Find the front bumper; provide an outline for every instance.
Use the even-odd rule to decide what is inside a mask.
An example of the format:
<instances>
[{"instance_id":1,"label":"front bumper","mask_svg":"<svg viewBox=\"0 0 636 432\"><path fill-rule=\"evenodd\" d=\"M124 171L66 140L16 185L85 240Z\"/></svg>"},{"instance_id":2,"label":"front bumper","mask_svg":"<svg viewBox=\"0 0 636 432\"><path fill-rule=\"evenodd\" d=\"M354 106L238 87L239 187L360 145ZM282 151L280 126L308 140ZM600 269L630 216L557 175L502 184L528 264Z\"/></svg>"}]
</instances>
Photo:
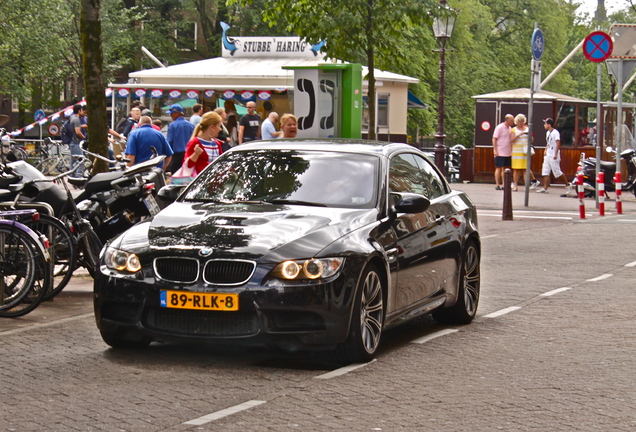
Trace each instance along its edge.
<instances>
[{"instance_id":1,"label":"front bumper","mask_svg":"<svg viewBox=\"0 0 636 432\"><path fill-rule=\"evenodd\" d=\"M132 332L149 336L156 340L183 342L206 342L225 341L261 345L275 344L283 346L308 345L332 345L343 342L348 334L355 289L358 273L352 266L352 261L348 260L342 272L332 280L328 280L323 283L290 284L261 276L267 274L267 269L258 268L247 284L235 287L216 287L200 282L186 286L167 282L146 276L143 281L111 276L104 267L95 280L94 302L97 325L102 332L113 334ZM219 311L174 309L160 306L160 293L162 289L202 292L233 293L239 296L239 311Z\"/></svg>"}]
</instances>

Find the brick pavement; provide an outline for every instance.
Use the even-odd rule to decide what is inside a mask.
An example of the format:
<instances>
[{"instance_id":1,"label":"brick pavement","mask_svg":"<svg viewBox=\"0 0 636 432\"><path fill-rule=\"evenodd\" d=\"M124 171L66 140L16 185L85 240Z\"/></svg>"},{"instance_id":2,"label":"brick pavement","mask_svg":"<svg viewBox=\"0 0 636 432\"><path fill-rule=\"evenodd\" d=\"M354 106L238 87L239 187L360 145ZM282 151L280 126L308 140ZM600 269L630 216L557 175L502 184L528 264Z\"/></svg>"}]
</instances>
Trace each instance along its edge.
<instances>
[{"instance_id":1,"label":"brick pavement","mask_svg":"<svg viewBox=\"0 0 636 432\"><path fill-rule=\"evenodd\" d=\"M620 247L633 231L615 216L584 223L522 219L504 222L491 218L479 218L483 232L482 301L476 323L420 345L408 342L441 329L427 317L388 332L377 361L342 376L322 381L315 378L336 367L321 355L286 355L274 351L219 347L188 347L158 343L143 351L114 351L102 343L92 317L90 280L77 278L56 300L17 320L0 320L0 402L5 409L0 414L0 431L182 431L271 431L292 430L403 431L424 430L447 431L490 430L521 431L628 431L636 426L633 360L636 350L633 283L636 268L623 265L636 260L631 247ZM183 423L254 399L266 403L202 425L188 425ZM465 185L480 209L489 210L485 204L500 197L486 189L489 185ZM536 194L537 212L545 212L572 199ZM496 318L484 316L512 305L521 309ZM563 287L572 288L545 299L540 294ZM603 274L614 275L600 281L587 281ZM598 257L581 248L587 245Z\"/></svg>"}]
</instances>

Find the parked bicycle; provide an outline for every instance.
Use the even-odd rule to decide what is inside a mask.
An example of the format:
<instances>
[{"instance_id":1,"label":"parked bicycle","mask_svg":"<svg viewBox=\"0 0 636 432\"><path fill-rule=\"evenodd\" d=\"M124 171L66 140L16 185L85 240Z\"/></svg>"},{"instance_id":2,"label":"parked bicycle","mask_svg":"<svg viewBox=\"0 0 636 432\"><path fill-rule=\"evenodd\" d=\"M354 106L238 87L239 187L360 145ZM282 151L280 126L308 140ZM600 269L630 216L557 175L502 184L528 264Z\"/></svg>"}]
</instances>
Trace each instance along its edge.
<instances>
[{"instance_id":1,"label":"parked bicycle","mask_svg":"<svg viewBox=\"0 0 636 432\"><path fill-rule=\"evenodd\" d=\"M48 179L31 166L20 161L5 166L0 177L0 185L4 185L7 189L0 192L0 206L7 208L35 208L46 214L38 223L41 229L49 232L54 245L55 283L51 296L56 294L63 289L77 265L83 265L92 275L96 270L98 257L102 244L89 222L82 216L68 187L66 178L74 171L70 170ZM61 183L64 191L53 184L57 182ZM57 216L60 220L56 220L53 216ZM86 159L82 158L81 163Z\"/></svg>"},{"instance_id":2,"label":"parked bicycle","mask_svg":"<svg viewBox=\"0 0 636 432\"><path fill-rule=\"evenodd\" d=\"M56 175L70 169L71 154L69 146L59 141L53 141L50 137L44 138L44 146L40 146L41 160L34 166L45 175Z\"/></svg>"},{"instance_id":3,"label":"parked bicycle","mask_svg":"<svg viewBox=\"0 0 636 432\"><path fill-rule=\"evenodd\" d=\"M33 310L40 304L52 282L50 260L47 249L48 241L45 236L38 234L21 222L27 219L36 219L40 215L34 210L13 210L9 211L0 211L0 317L17 317L25 315Z\"/></svg>"},{"instance_id":4,"label":"parked bicycle","mask_svg":"<svg viewBox=\"0 0 636 432\"><path fill-rule=\"evenodd\" d=\"M66 181L66 177L72 174L74 170L69 170L51 179L39 179L33 180L34 183L49 182L58 182L62 184L67 196L67 203L70 207L70 212L63 214L62 219L68 221L72 227L76 242L77 248L77 263L87 269L90 274L94 277L98 269L99 257L103 244L94 230L90 222L82 216L77 206ZM69 272L71 272L76 268L69 266ZM78 163L83 163L83 157Z\"/></svg>"},{"instance_id":5,"label":"parked bicycle","mask_svg":"<svg viewBox=\"0 0 636 432\"><path fill-rule=\"evenodd\" d=\"M13 141L11 141L7 133L6 129L0 128L0 161L3 163L11 162L19 160L27 160L27 154L25 150L19 145Z\"/></svg>"}]
</instances>

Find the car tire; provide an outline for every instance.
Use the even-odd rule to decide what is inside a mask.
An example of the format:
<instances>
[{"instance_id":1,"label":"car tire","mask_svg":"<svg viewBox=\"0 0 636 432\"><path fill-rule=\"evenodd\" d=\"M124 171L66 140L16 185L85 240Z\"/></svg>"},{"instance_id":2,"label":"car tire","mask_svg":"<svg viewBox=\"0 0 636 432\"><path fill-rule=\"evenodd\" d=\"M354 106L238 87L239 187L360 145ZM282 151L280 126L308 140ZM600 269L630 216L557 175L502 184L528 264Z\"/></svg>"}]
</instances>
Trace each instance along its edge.
<instances>
[{"instance_id":1,"label":"car tire","mask_svg":"<svg viewBox=\"0 0 636 432\"><path fill-rule=\"evenodd\" d=\"M357 290L349 333L346 341L338 347L338 357L344 363L364 363L373 359L379 347L384 320L385 310L384 294L382 280L378 271L374 265L368 265L360 278L360 285Z\"/></svg>"},{"instance_id":2,"label":"car tire","mask_svg":"<svg viewBox=\"0 0 636 432\"><path fill-rule=\"evenodd\" d=\"M468 324L473 320L476 315L480 294L480 253L474 241L470 241L466 245L462 255L460 274L458 282L457 302L452 307L439 309L433 312L433 316L436 321L441 324Z\"/></svg>"},{"instance_id":3,"label":"car tire","mask_svg":"<svg viewBox=\"0 0 636 432\"><path fill-rule=\"evenodd\" d=\"M123 334L100 331L103 341L113 348L120 349L140 349L145 348L152 342L152 338L138 333L127 332Z\"/></svg>"}]
</instances>

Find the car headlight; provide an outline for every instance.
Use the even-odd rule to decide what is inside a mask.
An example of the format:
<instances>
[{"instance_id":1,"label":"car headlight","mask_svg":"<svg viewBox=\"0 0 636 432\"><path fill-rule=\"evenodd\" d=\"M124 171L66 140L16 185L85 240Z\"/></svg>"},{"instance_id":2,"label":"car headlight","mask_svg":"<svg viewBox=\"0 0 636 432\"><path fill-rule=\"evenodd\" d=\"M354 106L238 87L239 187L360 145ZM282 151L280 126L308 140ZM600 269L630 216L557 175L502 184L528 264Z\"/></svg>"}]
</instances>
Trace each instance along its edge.
<instances>
[{"instance_id":1,"label":"car headlight","mask_svg":"<svg viewBox=\"0 0 636 432\"><path fill-rule=\"evenodd\" d=\"M344 262L344 258L311 258L313 259L295 260L291 260L280 263L273 269L272 274L276 278L288 280L297 280L327 278L336 274Z\"/></svg>"},{"instance_id":2,"label":"car headlight","mask_svg":"<svg viewBox=\"0 0 636 432\"><path fill-rule=\"evenodd\" d=\"M135 273L141 270L141 262L136 254L127 252L110 247L107 247L104 256L104 262L107 267L119 271L126 271L131 273Z\"/></svg>"}]
</instances>

